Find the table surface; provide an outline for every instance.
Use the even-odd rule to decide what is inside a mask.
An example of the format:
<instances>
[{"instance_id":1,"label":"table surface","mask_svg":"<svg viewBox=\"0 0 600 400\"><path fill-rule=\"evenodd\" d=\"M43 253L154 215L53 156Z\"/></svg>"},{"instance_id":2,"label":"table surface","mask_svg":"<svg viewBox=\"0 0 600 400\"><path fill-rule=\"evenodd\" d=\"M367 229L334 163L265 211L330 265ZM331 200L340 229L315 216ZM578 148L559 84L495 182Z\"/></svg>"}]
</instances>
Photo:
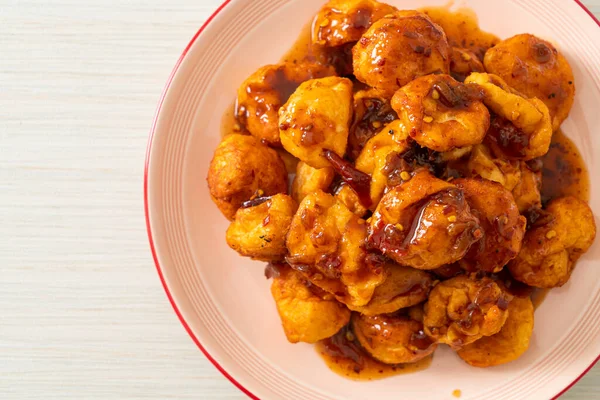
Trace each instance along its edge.
<instances>
[{"instance_id":1,"label":"table surface","mask_svg":"<svg viewBox=\"0 0 600 400\"><path fill-rule=\"evenodd\" d=\"M244 399L243 395L203 357L178 321L162 290L149 252L143 212L142 177L147 136L161 90L184 46L222 0L56 0L43 2L34 0L0 0L0 214L0 258L2 265L0 289L0 399L66 398L89 399L122 398L157 399ZM600 365L596 367L562 398L566 400L600 399ZM600 0L588 0L583 2L600 15Z\"/></svg>"}]
</instances>

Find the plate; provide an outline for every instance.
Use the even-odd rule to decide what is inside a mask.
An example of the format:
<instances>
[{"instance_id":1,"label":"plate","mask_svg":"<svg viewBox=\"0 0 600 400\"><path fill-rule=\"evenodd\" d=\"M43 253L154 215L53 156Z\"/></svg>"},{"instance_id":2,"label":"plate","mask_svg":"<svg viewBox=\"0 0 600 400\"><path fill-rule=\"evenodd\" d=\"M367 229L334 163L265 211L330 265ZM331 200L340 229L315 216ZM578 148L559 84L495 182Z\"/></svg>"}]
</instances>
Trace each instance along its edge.
<instances>
[{"instance_id":1,"label":"plate","mask_svg":"<svg viewBox=\"0 0 600 400\"><path fill-rule=\"evenodd\" d=\"M438 350L428 370L370 382L350 381L331 372L310 344L292 345L286 341L263 271L264 263L243 259L227 246L224 239L227 222L210 199L205 179L211 155L219 142L222 116L231 105L238 87L245 78L260 66L278 61L296 40L303 27L323 5L324 0L231 0L225 2L196 34L177 63L160 102L149 142L145 175L145 204L149 238L157 269L168 297L188 333L207 357L226 377L251 398L272 399L451 399L454 389L462 392L461 399L549 399L559 395L573 385L598 359L600 352L600 248L598 241L582 259L568 284L551 292L536 313L535 329L529 351L516 362L488 369L471 368L446 348ZM525 31L546 38L558 45L573 66L578 92L570 117L562 129L578 146L592 175L600 169L600 117L600 26L582 5L572 0L469 0L460 3L477 12L482 28L503 38ZM387 0L402 9L444 5L447 0ZM596 216L600 214L600 184L591 187L591 206Z\"/></svg>"}]
</instances>

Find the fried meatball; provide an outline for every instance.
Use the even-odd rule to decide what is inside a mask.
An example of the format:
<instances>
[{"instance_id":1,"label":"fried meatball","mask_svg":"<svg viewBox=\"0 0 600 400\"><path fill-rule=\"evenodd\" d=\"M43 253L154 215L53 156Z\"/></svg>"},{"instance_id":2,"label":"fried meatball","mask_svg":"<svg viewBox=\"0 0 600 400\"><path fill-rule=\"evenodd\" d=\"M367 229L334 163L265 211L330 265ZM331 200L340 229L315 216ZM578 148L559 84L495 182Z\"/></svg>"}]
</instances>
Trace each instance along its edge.
<instances>
[{"instance_id":1,"label":"fried meatball","mask_svg":"<svg viewBox=\"0 0 600 400\"><path fill-rule=\"evenodd\" d=\"M494 335L500 331L508 316L508 306L512 296L505 293L494 281L487 277L477 280L467 276L461 275L440 283L433 288L425 305L424 326L425 333L437 342L447 344L454 349L458 349L483 337Z\"/></svg>"},{"instance_id":2,"label":"fried meatball","mask_svg":"<svg viewBox=\"0 0 600 400\"><path fill-rule=\"evenodd\" d=\"M531 229L527 231L521 251L516 259L509 264L509 270L514 278L530 286L542 288L550 288L562 286L567 282L580 256L586 252L594 241L596 229L593 213L587 203L574 197L569 196L553 200L548 205L546 210L547 216L537 221Z\"/></svg>"},{"instance_id":3,"label":"fried meatball","mask_svg":"<svg viewBox=\"0 0 600 400\"><path fill-rule=\"evenodd\" d=\"M511 260L516 257L520 250L527 222L520 214L511 192L498 183L479 178L454 179L453 183L459 188L463 190L466 200L470 206L472 214L478 218L483 234L483 238L471 246L464 258L458 261L461 267L468 271L499 272Z\"/></svg>"},{"instance_id":4,"label":"fried meatball","mask_svg":"<svg viewBox=\"0 0 600 400\"><path fill-rule=\"evenodd\" d=\"M291 266L300 271L315 285L335 295L338 300L354 307L363 306L371 300L374 290L386 279L385 272L380 262L372 261L365 250L366 234L366 222L355 215L340 201L333 196L322 191L317 191L305 197L293 219L287 238L286 245L289 252L287 259Z\"/></svg>"},{"instance_id":5,"label":"fried meatball","mask_svg":"<svg viewBox=\"0 0 600 400\"><path fill-rule=\"evenodd\" d=\"M542 178L542 170L533 171L526 162L520 162L520 180L515 186L512 191L515 201L521 214L523 214L529 210L534 209L540 209L542 206L541 196Z\"/></svg>"},{"instance_id":6,"label":"fried meatball","mask_svg":"<svg viewBox=\"0 0 600 400\"><path fill-rule=\"evenodd\" d=\"M357 193L347 184L343 182L336 191L335 196L338 201L342 202L348 209L356 215L362 218L366 214L368 210L362 203Z\"/></svg>"},{"instance_id":7,"label":"fried meatball","mask_svg":"<svg viewBox=\"0 0 600 400\"><path fill-rule=\"evenodd\" d=\"M452 184L436 178L426 170L421 169L414 173L410 180L389 190L383 197L371 219L369 239L369 245L376 248L399 264L425 270L431 270L456 261L464 257L471 245L481 238L482 234L478 219L472 214L461 189Z\"/></svg>"},{"instance_id":8,"label":"fried meatball","mask_svg":"<svg viewBox=\"0 0 600 400\"><path fill-rule=\"evenodd\" d=\"M249 77L239 88L236 109L236 116L242 125L244 125L251 134L266 144L277 146L281 145L278 124L278 110L302 82L312 79L335 75L335 71L333 67L304 62L299 64L286 63L274 65L267 65L259 69Z\"/></svg>"},{"instance_id":9,"label":"fried meatball","mask_svg":"<svg viewBox=\"0 0 600 400\"><path fill-rule=\"evenodd\" d=\"M314 44L324 45L335 47L358 41L361 37L372 24L385 16L395 13L397 9L390 5L373 0L330 0L319 12L315 18L313 25L312 40Z\"/></svg>"},{"instance_id":10,"label":"fried meatball","mask_svg":"<svg viewBox=\"0 0 600 400\"><path fill-rule=\"evenodd\" d=\"M282 260L287 253L285 241L292 219L297 209L297 204L290 196L283 194L278 194L271 197L257 198L245 203L236 213L234 221L230 225L226 234L226 240L229 246L240 254L254 259L266 261L275 261Z\"/></svg>"},{"instance_id":11,"label":"fried meatball","mask_svg":"<svg viewBox=\"0 0 600 400\"><path fill-rule=\"evenodd\" d=\"M423 333L423 324L406 316L382 315L368 316L352 313L352 326L356 337L364 349L372 356L383 363L390 364L412 363L420 360L434 352L438 346Z\"/></svg>"},{"instance_id":12,"label":"fried meatball","mask_svg":"<svg viewBox=\"0 0 600 400\"><path fill-rule=\"evenodd\" d=\"M521 298L515 296L508 306L508 317L504 325L500 331L494 335L481 338L475 342L465 346L457 352L461 359L473 366L484 368L504 364L518 359L529 347L534 325L534 307L529 297Z\"/></svg>"},{"instance_id":13,"label":"fried meatball","mask_svg":"<svg viewBox=\"0 0 600 400\"><path fill-rule=\"evenodd\" d=\"M381 285L376 288L371 300L367 305L360 307L348 307L353 310L365 315L375 315L392 313L403 308L407 308L425 301L433 285L433 277L429 273L412 268L390 263L385 264L387 278Z\"/></svg>"},{"instance_id":14,"label":"fried meatball","mask_svg":"<svg viewBox=\"0 0 600 400\"><path fill-rule=\"evenodd\" d=\"M459 82L464 82L469 75L474 72L485 72L484 66L475 53L467 49L455 47L452 47L450 67L450 75Z\"/></svg>"},{"instance_id":15,"label":"fried meatball","mask_svg":"<svg viewBox=\"0 0 600 400\"><path fill-rule=\"evenodd\" d=\"M335 176L334 170L329 167L317 169L301 161L297 164L295 177L292 186L292 196L297 202L301 202L305 196L318 190L326 191L332 183Z\"/></svg>"},{"instance_id":16,"label":"fried meatball","mask_svg":"<svg viewBox=\"0 0 600 400\"><path fill-rule=\"evenodd\" d=\"M354 116L349 135L347 156L352 160L356 160L367 142L387 125L397 119L397 114L392 108L390 102L390 98L386 97L384 93L375 89L361 90L354 94Z\"/></svg>"},{"instance_id":17,"label":"fried meatball","mask_svg":"<svg viewBox=\"0 0 600 400\"><path fill-rule=\"evenodd\" d=\"M289 342L294 343L301 342L314 343L332 336L350 321L351 313L346 307L334 299L321 296L310 290L305 279L300 273L287 269L274 279L271 288L271 292L276 304L285 334Z\"/></svg>"},{"instance_id":18,"label":"fried meatball","mask_svg":"<svg viewBox=\"0 0 600 400\"><path fill-rule=\"evenodd\" d=\"M499 76L511 87L531 98L537 98L545 103L549 110L554 131L558 129L562 123L568 116L574 102L575 88L573 72L566 58L550 43L530 34L520 34L503 41L487 51L484 60L485 67L488 72Z\"/></svg>"},{"instance_id":19,"label":"fried meatball","mask_svg":"<svg viewBox=\"0 0 600 400\"><path fill-rule=\"evenodd\" d=\"M366 84L390 95L417 77L426 75L436 72L449 73L450 55L450 49L444 31L424 14L415 11L397 13L393 16L383 18L372 25L353 49L353 60L354 72L357 79Z\"/></svg>"},{"instance_id":20,"label":"fried meatball","mask_svg":"<svg viewBox=\"0 0 600 400\"><path fill-rule=\"evenodd\" d=\"M468 177L480 177L500 184L511 192L518 184L521 179L520 161L516 160L506 160L494 157L487 146L482 144L474 146L467 164Z\"/></svg>"},{"instance_id":21,"label":"fried meatball","mask_svg":"<svg viewBox=\"0 0 600 400\"><path fill-rule=\"evenodd\" d=\"M279 122L280 136L282 144L287 151L314 168L323 168L331 166L323 154L323 150L331 150L341 157L345 154L352 115L352 82L347 78L329 77L328 78L316 79L305 82L291 95L288 101L279 111Z\"/></svg>"},{"instance_id":22,"label":"fried meatball","mask_svg":"<svg viewBox=\"0 0 600 400\"><path fill-rule=\"evenodd\" d=\"M491 74L473 73L464 82L469 83L477 83L484 91L484 102L493 112L489 131L487 135L488 143L497 156L512 159L530 160L542 156L548 152L552 136L552 124L547 106L540 100L536 98L528 99L507 85L500 77Z\"/></svg>"},{"instance_id":23,"label":"fried meatball","mask_svg":"<svg viewBox=\"0 0 600 400\"><path fill-rule=\"evenodd\" d=\"M454 149L482 143L490 125L490 115L488 110L481 101L482 93L476 85L465 85L455 80L448 75L428 75L414 80L397 91L392 99L392 107L398 114L399 118L408 130L411 137L420 145L439 152L446 152Z\"/></svg>"},{"instance_id":24,"label":"fried meatball","mask_svg":"<svg viewBox=\"0 0 600 400\"><path fill-rule=\"evenodd\" d=\"M394 181L391 185L393 186L399 182L401 172L394 163L398 157L410 148L407 132L399 120L396 120L386 126L375 136L369 140L356 161L355 165L358 170L367 174L371 175L371 181L370 192L373 208L377 206L383 195L385 188L390 184L390 180Z\"/></svg>"},{"instance_id":25,"label":"fried meatball","mask_svg":"<svg viewBox=\"0 0 600 400\"><path fill-rule=\"evenodd\" d=\"M287 193L288 186L286 166L276 151L262 144L252 136L233 134L224 138L215 151L213 158L210 164L207 179L211 197L220 210L228 219L232 220L241 204L254 196L268 196L280 193Z\"/></svg>"}]
</instances>

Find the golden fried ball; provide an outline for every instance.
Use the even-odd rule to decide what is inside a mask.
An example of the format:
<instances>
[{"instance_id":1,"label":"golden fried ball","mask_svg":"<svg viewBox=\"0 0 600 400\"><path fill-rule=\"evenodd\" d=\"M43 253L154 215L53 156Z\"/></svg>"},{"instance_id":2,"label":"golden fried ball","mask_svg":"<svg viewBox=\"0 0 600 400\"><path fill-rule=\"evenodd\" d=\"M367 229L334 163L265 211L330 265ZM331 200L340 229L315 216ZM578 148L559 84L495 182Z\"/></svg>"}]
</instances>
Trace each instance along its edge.
<instances>
[{"instance_id":1,"label":"golden fried ball","mask_svg":"<svg viewBox=\"0 0 600 400\"><path fill-rule=\"evenodd\" d=\"M475 342L465 346L457 352L461 359L473 366L484 368L504 364L518 359L529 347L534 325L534 307L529 297L521 298L516 296L510 303L508 307L508 317L505 324L500 331L494 335L481 338Z\"/></svg>"},{"instance_id":2,"label":"golden fried ball","mask_svg":"<svg viewBox=\"0 0 600 400\"><path fill-rule=\"evenodd\" d=\"M521 177L519 181L512 191L514 198L519 210L522 214L532 209L540 209L542 206L541 196L542 178L542 174L541 170L535 171L530 168L523 160L520 164Z\"/></svg>"},{"instance_id":3,"label":"golden fried ball","mask_svg":"<svg viewBox=\"0 0 600 400\"><path fill-rule=\"evenodd\" d=\"M507 160L494 157L486 145L482 144L474 146L467 163L468 177L480 177L500 184L508 190L511 191L517 186L521 179L521 173L520 162L517 160Z\"/></svg>"},{"instance_id":4,"label":"golden fried ball","mask_svg":"<svg viewBox=\"0 0 600 400\"><path fill-rule=\"evenodd\" d=\"M568 116L574 102L575 88L573 72L566 58L550 43L530 34L519 34L501 42L486 52L484 60L485 67L488 72L499 76L511 87L531 98L535 97L544 102L549 109L552 120L553 129L557 130Z\"/></svg>"},{"instance_id":5,"label":"golden fried ball","mask_svg":"<svg viewBox=\"0 0 600 400\"><path fill-rule=\"evenodd\" d=\"M267 198L258 198L251 202L247 208L243 207L237 210L234 221L230 225L226 234L226 240L229 246L240 254L254 259L266 261L275 261L282 260L287 253L285 241L292 219L297 209L297 204L290 196L283 194L278 194Z\"/></svg>"},{"instance_id":6,"label":"golden fried ball","mask_svg":"<svg viewBox=\"0 0 600 400\"><path fill-rule=\"evenodd\" d=\"M435 351L438 346L423 333L423 324L406 316L380 315L368 316L352 313L352 327L358 341L367 352L376 359L387 364L413 363L422 359Z\"/></svg>"},{"instance_id":7,"label":"golden fried ball","mask_svg":"<svg viewBox=\"0 0 600 400\"><path fill-rule=\"evenodd\" d=\"M293 219L287 238L286 245L289 252L288 261L294 268L301 271L312 283L330 293L334 294L338 300L354 307L363 306L370 301L376 288L386 279L385 271L379 263L370 261L365 248L367 231L365 221L357 217L340 201L333 196L322 191L317 191L306 196L300 205Z\"/></svg>"},{"instance_id":8,"label":"golden fried ball","mask_svg":"<svg viewBox=\"0 0 600 400\"><path fill-rule=\"evenodd\" d=\"M324 150L331 150L341 157L345 154L352 115L352 82L347 78L329 77L328 78L316 79L305 82L291 95L288 101L279 111L279 122L280 136L283 147L290 153L314 168L324 168L330 166L329 162L322 154Z\"/></svg>"},{"instance_id":9,"label":"golden fried ball","mask_svg":"<svg viewBox=\"0 0 600 400\"><path fill-rule=\"evenodd\" d=\"M552 125L550 115L547 106L540 100L536 98L527 98L511 88L500 77L491 74L473 73L464 82L479 84L484 93L484 104L493 112L489 131L487 135L489 145L498 157L513 159L531 160L544 155L548 152L552 137Z\"/></svg>"},{"instance_id":10,"label":"golden fried ball","mask_svg":"<svg viewBox=\"0 0 600 400\"><path fill-rule=\"evenodd\" d=\"M292 186L292 196L298 203L302 201L305 196L318 190L327 190L333 181L335 174L334 170L330 167L317 169L301 161L297 164L295 177Z\"/></svg>"},{"instance_id":11,"label":"golden fried ball","mask_svg":"<svg viewBox=\"0 0 600 400\"><path fill-rule=\"evenodd\" d=\"M460 266L468 271L498 272L519 253L525 232L527 221L520 213L511 192L498 183L479 178L465 178L452 181L456 186L463 190L465 197L471 208L471 213L478 218L483 234L483 238L473 245L464 258L459 261Z\"/></svg>"},{"instance_id":12,"label":"golden fried ball","mask_svg":"<svg viewBox=\"0 0 600 400\"><path fill-rule=\"evenodd\" d=\"M210 164L207 179L210 193L213 200L220 210L231 221L240 205L254 196L268 196L280 193L287 193L288 185L288 174L284 163L276 151L260 143L255 137L237 134L233 134L224 138L215 151L213 158Z\"/></svg>"},{"instance_id":13,"label":"golden fried ball","mask_svg":"<svg viewBox=\"0 0 600 400\"><path fill-rule=\"evenodd\" d=\"M452 46L450 68L450 75L459 82L464 82L469 75L474 72L485 72L484 66L475 53L467 49Z\"/></svg>"},{"instance_id":14,"label":"golden fried ball","mask_svg":"<svg viewBox=\"0 0 600 400\"><path fill-rule=\"evenodd\" d=\"M446 152L454 149L478 144L482 142L490 125L490 115L488 110L481 101L480 89L474 85L465 85L455 80L448 75L429 75L418 78L399 89L392 99L392 106L407 129L411 137L420 145L439 152Z\"/></svg>"},{"instance_id":15,"label":"golden fried ball","mask_svg":"<svg viewBox=\"0 0 600 400\"><path fill-rule=\"evenodd\" d=\"M300 273L288 269L282 272L279 276L274 278L271 288L271 292L276 304L282 323L284 331L289 342L294 343L301 342L314 343L332 336L350 321L351 313L346 307L334 299L325 299L314 293L307 287L305 279Z\"/></svg>"},{"instance_id":16,"label":"golden fried ball","mask_svg":"<svg viewBox=\"0 0 600 400\"><path fill-rule=\"evenodd\" d=\"M395 120L386 126L376 135L369 140L361 152L355 163L356 169L367 174L371 175L371 183L370 192L373 208L377 206L382 197L386 187L390 184L390 180L395 181L399 180L394 178L394 174L398 172L395 163L400 155L410 148L408 141L407 131L399 120ZM399 182L393 182L392 187Z\"/></svg>"},{"instance_id":17,"label":"golden fried ball","mask_svg":"<svg viewBox=\"0 0 600 400\"><path fill-rule=\"evenodd\" d=\"M266 144L277 146L281 145L279 132L278 111L302 82L312 79L335 75L334 67L312 63L304 62L299 64L286 63L274 65L267 65L259 69L249 77L239 88L236 109L237 118L247 129L251 134Z\"/></svg>"},{"instance_id":18,"label":"golden fried ball","mask_svg":"<svg viewBox=\"0 0 600 400\"><path fill-rule=\"evenodd\" d=\"M553 200L548 205L546 211L549 215L537 221L535 225L526 233L522 248L517 258L509 264L509 270L514 278L530 286L545 288L551 288L564 285L569 279L579 257L587 251L595 238L596 228L593 214L586 202L570 196Z\"/></svg>"},{"instance_id":19,"label":"golden fried ball","mask_svg":"<svg viewBox=\"0 0 600 400\"><path fill-rule=\"evenodd\" d=\"M368 210L362 203L358 195L355 190L350 187L346 182L342 182L335 194L336 199L343 203L350 211L356 215L362 218L366 214Z\"/></svg>"},{"instance_id":20,"label":"golden fried ball","mask_svg":"<svg viewBox=\"0 0 600 400\"><path fill-rule=\"evenodd\" d=\"M314 44L325 45L334 47L358 41L361 37L372 24L385 16L395 13L397 9L390 5L373 0L330 0L318 13L313 23L313 29L312 40Z\"/></svg>"},{"instance_id":21,"label":"golden fried ball","mask_svg":"<svg viewBox=\"0 0 600 400\"><path fill-rule=\"evenodd\" d=\"M393 16L383 18L372 25L353 48L353 60L354 72L357 79L368 85L391 95L398 89L418 77L437 72L449 74L450 50L444 31L426 15L416 12L397 13Z\"/></svg>"},{"instance_id":22,"label":"golden fried ball","mask_svg":"<svg viewBox=\"0 0 600 400\"><path fill-rule=\"evenodd\" d=\"M425 333L438 342L447 344L456 350L483 337L494 335L500 331L508 316L508 306L512 296L505 293L495 282L488 278L476 279L463 275L438 283L431 292L428 301L425 305L424 326Z\"/></svg>"},{"instance_id":23,"label":"golden fried ball","mask_svg":"<svg viewBox=\"0 0 600 400\"><path fill-rule=\"evenodd\" d=\"M421 169L414 173L410 180L389 190L383 197L371 219L369 240L369 244L401 265L410 266L417 269L430 270L452 263L464 257L471 245L481 238L482 233L477 218L471 214L470 208L465 199L462 190L452 184L436 178L426 170Z\"/></svg>"},{"instance_id":24,"label":"golden fried ball","mask_svg":"<svg viewBox=\"0 0 600 400\"><path fill-rule=\"evenodd\" d=\"M350 307L353 311L357 311L364 315L375 315L392 313L403 308L407 308L425 301L433 285L433 277L429 273L409 267L402 266L392 263L387 263L384 267L387 272L387 278L381 285L376 288L371 300L367 305L360 307Z\"/></svg>"}]
</instances>

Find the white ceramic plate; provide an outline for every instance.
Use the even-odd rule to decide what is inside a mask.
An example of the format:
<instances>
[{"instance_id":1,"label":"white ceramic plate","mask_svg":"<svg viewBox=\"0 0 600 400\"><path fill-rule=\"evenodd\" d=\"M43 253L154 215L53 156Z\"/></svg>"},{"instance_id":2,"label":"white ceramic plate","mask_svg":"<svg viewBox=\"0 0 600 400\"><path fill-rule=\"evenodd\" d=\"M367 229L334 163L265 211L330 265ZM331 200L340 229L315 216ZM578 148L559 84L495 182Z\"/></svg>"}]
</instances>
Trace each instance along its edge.
<instances>
[{"instance_id":1,"label":"white ceramic plate","mask_svg":"<svg viewBox=\"0 0 600 400\"><path fill-rule=\"evenodd\" d=\"M531 348L522 358L510 364L483 370L470 367L446 349L437 350L431 367L425 371L369 382L356 382L345 379L330 371L310 344L291 345L286 340L263 272L264 264L241 258L226 245L224 238L227 222L210 200L205 179L212 154L220 139L220 126L223 113L231 104L237 88L246 77L260 66L278 61L294 42L302 28L326 0L231 0L225 2L191 41L173 71L160 104L149 144L145 180L146 214L151 245L160 277L176 312L192 338L219 370L250 397L266 399L451 399L453 390L461 389L463 399L550 399L565 391L591 367L600 353L600 247L597 243L581 260L569 283L560 289L553 290L536 313L535 327ZM575 73L577 88L576 103L563 129L581 150L593 178L600 167L600 38L600 27L575 0L470 0L463 3L477 12L482 28L504 38L523 32L533 33L556 43L569 60ZM391 4L404 9L443 4L448 0L387 0ZM591 205L596 216L600 213L600 184L592 184Z\"/></svg>"}]
</instances>

